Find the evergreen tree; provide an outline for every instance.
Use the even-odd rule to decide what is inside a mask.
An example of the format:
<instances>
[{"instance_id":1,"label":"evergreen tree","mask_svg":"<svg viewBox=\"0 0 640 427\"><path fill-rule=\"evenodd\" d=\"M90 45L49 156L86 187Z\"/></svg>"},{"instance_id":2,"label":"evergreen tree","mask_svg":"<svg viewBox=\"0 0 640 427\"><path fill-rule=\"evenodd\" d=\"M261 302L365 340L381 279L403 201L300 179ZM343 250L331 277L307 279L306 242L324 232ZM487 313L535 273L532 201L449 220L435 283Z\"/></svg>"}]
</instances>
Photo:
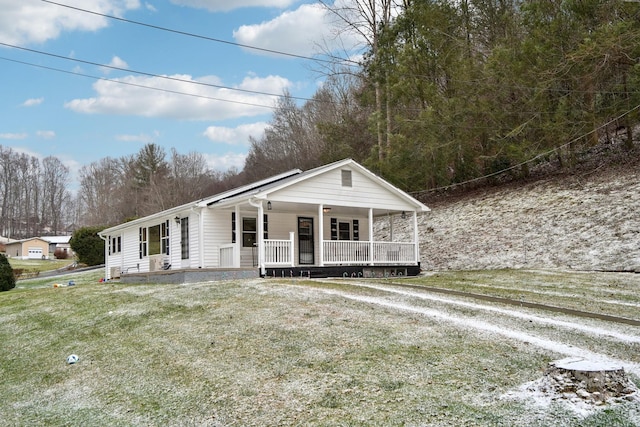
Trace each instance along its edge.
<instances>
[{"instance_id":1,"label":"evergreen tree","mask_svg":"<svg viewBox=\"0 0 640 427\"><path fill-rule=\"evenodd\" d=\"M13 270L8 260L4 254L0 254L0 291L7 291L11 289L15 288L15 278Z\"/></svg>"},{"instance_id":2,"label":"evergreen tree","mask_svg":"<svg viewBox=\"0 0 640 427\"><path fill-rule=\"evenodd\" d=\"M79 262L90 266L103 264L105 261L105 242L96 234L104 229L104 227L84 227L75 231L70 241L70 245L73 251L77 254Z\"/></svg>"}]
</instances>

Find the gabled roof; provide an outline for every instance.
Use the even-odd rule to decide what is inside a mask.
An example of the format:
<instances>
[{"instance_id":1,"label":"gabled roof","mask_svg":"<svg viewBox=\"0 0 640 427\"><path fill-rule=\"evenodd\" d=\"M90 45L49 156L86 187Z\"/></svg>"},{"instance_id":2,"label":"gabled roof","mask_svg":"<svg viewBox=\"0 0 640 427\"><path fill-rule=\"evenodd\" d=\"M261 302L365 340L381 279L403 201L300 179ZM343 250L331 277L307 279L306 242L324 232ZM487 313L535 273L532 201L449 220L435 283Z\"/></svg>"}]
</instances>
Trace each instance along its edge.
<instances>
[{"instance_id":1,"label":"gabled roof","mask_svg":"<svg viewBox=\"0 0 640 427\"><path fill-rule=\"evenodd\" d=\"M382 187L397 194L403 199L423 212L429 212L429 208L405 192L401 190L359 164L352 159L348 158L343 160L332 163L289 176L280 180L276 180L262 186L258 186L251 190L231 197L218 199L216 202L210 203L208 205L218 202L228 204L232 204L242 200L251 198L260 199L267 199L270 194L283 188L325 173L348 166L368 177Z\"/></svg>"},{"instance_id":2,"label":"gabled roof","mask_svg":"<svg viewBox=\"0 0 640 427\"><path fill-rule=\"evenodd\" d=\"M123 228L127 228L132 225L141 224L153 219L173 215L178 215L193 208L199 208L208 206L222 200L247 193L253 191L257 188L267 186L273 183L302 173L301 169L294 169L250 184L249 184L232 189L203 199L178 206L150 215L108 228L98 233L101 236L105 236L113 232Z\"/></svg>"},{"instance_id":3,"label":"gabled roof","mask_svg":"<svg viewBox=\"0 0 640 427\"><path fill-rule=\"evenodd\" d=\"M49 242L40 237L30 237L32 238L27 238L19 240L14 240L10 242L7 242L6 245L21 244L25 243L30 241L37 240L41 241L47 244L49 244Z\"/></svg>"},{"instance_id":4,"label":"gabled roof","mask_svg":"<svg viewBox=\"0 0 640 427\"><path fill-rule=\"evenodd\" d=\"M177 215L194 208L202 208L217 205L227 206L253 199L267 199L271 193L303 181L339 168L349 167L358 171L382 187L396 194L420 211L427 212L429 208L405 192L399 189L351 159L349 158L302 172L300 169L295 169L246 185L239 187L193 202L179 206L103 230L99 235L105 236L118 230L138 224L142 224L157 218L165 218L172 215Z\"/></svg>"}]
</instances>

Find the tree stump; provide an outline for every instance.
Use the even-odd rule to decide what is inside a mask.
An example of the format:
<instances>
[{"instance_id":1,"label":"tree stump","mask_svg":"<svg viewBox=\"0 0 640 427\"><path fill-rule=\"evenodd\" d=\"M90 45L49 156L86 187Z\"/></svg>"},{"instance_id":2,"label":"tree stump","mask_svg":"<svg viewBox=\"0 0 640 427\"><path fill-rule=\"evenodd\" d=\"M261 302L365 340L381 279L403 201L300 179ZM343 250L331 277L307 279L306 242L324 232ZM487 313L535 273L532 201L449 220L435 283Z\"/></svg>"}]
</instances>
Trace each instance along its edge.
<instances>
[{"instance_id":1,"label":"tree stump","mask_svg":"<svg viewBox=\"0 0 640 427\"><path fill-rule=\"evenodd\" d=\"M598 405L613 401L627 400L631 401L640 400L638 389L626 374L623 367L615 364L591 361L579 358L567 358L551 362L544 374L547 381L547 385L563 399L574 401L579 400Z\"/></svg>"}]
</instances>

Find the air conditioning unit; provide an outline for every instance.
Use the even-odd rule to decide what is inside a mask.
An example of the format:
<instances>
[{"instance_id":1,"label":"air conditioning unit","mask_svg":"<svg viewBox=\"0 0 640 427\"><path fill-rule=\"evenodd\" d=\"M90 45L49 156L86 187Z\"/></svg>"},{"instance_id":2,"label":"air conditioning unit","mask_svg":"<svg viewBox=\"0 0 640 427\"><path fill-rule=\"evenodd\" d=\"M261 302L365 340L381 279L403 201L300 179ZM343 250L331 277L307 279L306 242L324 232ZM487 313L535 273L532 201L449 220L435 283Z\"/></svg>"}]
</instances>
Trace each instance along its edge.
<instances>
[{"instance_id":1,"label":"air conditioning unit","mask_svg":"<svg viewBox=\"0 0 640 427\"><path fill-rule=\"evenodd\" d=\"M121 267L110 267L110 278L112 279L121 277Z\"/></svg>"},{"instance_id":2,"label":"air conditioning unit","mask_svg":"<svg viewBox=\"0 0 640 427\"><path fill-rule=\"evenodd\" d=\"M158 256L157 255L155 256L151 256L149 259L149 270L150 272L161 271L163 268L164 262L163 257L162 255Z\"/></svg>"}]
</instances>

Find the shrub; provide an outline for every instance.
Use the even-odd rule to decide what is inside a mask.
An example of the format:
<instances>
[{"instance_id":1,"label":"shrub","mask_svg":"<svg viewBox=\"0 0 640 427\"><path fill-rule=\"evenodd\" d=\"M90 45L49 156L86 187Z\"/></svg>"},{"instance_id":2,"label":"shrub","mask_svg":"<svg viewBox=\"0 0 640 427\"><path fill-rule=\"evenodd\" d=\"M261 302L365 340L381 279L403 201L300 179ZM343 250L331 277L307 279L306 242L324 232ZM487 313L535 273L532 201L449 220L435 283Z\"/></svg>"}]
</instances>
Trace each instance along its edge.
<instances>
[{"instance_id":1,"label":"shrub","mask_svg":"<svg viewBox=\"0 0 640 427\"><path fill-rule=\"evenodd\" d=\"M8 260L4 254L0 254L0 291L7 291L11 289L15 288L15 279L13 270Z\"/></svg>"},{"instance_id":2,"label":"shrub","mask_svg":"<svg viewBox=\"0 0 640 427\"><path fill-rule=\"evenodd\" d=\"M70 245L72 249L76 254L79 262L90 266L103 264L105 260L105 242L96 234L104 229L104 227L82 227L75 231L70 241Z\"/></svg>"},{"instance_id":3,"label":"shrub","mask_svg":"<svg viewBox=\"0 0 640 427\"><path fill-rule=\"evenodd\" d=\"M54 257L57 259L63 260L68 258L69 256L68 251L67 251L63 249L59 248L54 251Z\"/></svg>"}]
</instances>

